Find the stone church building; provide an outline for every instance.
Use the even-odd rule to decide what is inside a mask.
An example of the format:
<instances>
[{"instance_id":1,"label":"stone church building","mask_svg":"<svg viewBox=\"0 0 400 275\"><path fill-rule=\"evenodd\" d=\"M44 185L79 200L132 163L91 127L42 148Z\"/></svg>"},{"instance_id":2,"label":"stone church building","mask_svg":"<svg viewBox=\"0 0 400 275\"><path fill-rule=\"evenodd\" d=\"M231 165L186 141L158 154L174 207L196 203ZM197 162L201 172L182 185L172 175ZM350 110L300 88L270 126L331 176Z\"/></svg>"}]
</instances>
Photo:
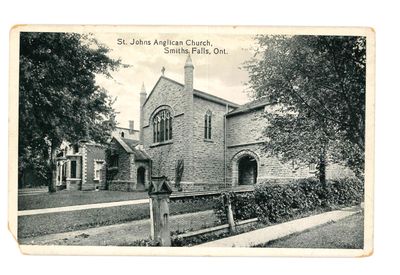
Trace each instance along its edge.
<instances>
[{"instance_id":1,"label":"stone church building","mask_svg":"<svg viewBox=\"0 0 400 275\"><path fill-rule=\"evenodd\" d=\"M90 142L86 142L66 147L65 152L61 154L58 169L58 185L65 184L67 189L89 190L102 189L125 191L147 190L152 176L167 176L175 188L181 188L185 191L200 191L215 190L243 185L253 185L264 181L275 182L286 182L291 179L312 177L316 174L315 165L301 167L294 164L284 164L272 157L268 157L262 150L265 140L262 133L267 122L263 116L264 112L269 111L268 102L261 98L243 105L237 104L194 88L194 66L189 55L183 68L185 81L181 83L161 75L151 92L147 94L143 84L140 94L140 130L134 130L132 120L129 128L117 128L113 134L108 148ZM350 176L349 170L335 164L327 165L327 178ZM183 164L182 175L178 175L178 163ZM105 174L100 171L107 167ZM176 182L179 177L180 183L178 187Z\"/></svg>"},{"instance_id":2,"label":"stone church building","mask_svg":"<svg viewBox=\"0 0 400 275\"><path fill-rule=\"evenodd\" d=\"M184 166L181 184L183 190L209 190L241 185L250 185L267 180L279 182L291 179L309 177L315 174L315 165L300 167L280 163L276 158L270 158L261 150L264 140L262 132L266 122L262 116L263 112L268 111L268 102L262 99L256 100L243 105L239 105L194 88L194 66L189 55L184 66L184 83L180 83L163 75L162 74L148 96L143 85L140 95L140 142L152 161L152 176L166 176L173 182L175 182L177 162L183 159ZM337 171L342 171L344 177L348 171L337 169L336 165L329 165L327 171L327 177L340 177Z\"/></svg>"}]
</instances>

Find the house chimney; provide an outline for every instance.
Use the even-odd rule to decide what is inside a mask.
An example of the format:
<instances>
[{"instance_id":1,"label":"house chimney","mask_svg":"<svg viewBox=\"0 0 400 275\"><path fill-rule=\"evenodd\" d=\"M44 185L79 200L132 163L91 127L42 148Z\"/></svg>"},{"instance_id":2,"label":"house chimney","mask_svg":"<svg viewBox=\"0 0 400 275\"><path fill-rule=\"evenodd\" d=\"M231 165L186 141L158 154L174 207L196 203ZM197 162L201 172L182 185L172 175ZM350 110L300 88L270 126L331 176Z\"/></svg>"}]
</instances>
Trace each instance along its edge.
<instances>
[{"instance_id":1,"label":"house chimney","mask_svg":"<svg viewBox=\"0 0 400 275\"><path fill-rule=\"evenodd\" d=\"M132 134L133 134L134 130L134 121L133 120L129 120L129 133Z\"/></svg>"},{"instance_id":2,"label":"house chimney","mask_svg":"<svg viewBox=\"0 0 400 275\"><path fill-rule=\"evenodd\" d=\"M143 82L142 85L140 93L140 124L139 135L140 143L143 144L143 136L144 118L144 109L143 107L147 97L147 95L144 84Z\"/></svg>"},{"instance_id":3,"label":"house chimney","mask_svg":"<svg viewBox=\"0 0 400 275\"><path fill-rule=\"evenodd\" d=\"M185 90L188 91L193 91L193 73L194 67L189 53L184 68L184 82Z\"/></svg>"}]
</instances>

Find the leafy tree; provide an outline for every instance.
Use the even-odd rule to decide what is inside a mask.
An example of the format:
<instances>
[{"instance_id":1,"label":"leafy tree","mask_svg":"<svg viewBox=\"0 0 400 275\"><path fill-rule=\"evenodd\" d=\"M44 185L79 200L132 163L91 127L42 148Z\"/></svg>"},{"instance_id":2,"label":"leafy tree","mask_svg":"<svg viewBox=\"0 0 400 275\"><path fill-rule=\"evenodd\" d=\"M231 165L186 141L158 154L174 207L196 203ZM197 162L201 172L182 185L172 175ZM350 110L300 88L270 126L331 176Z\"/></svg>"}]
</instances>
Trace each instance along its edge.
<instances>
[{"instance_id":1,"label":"leafy tree","mask_svg":"<svg viewBox=\"0 0 400 275\"><path fill-rule=\"evenodd\" d=\"M85 35L74 33L44 33L25 32L20 34L20 62L19 85L19 150L20 176L26 167L32 167L36 170L44 173L49 180L49 192L55 192L55 161L57 150L63 141L74 143L82 139L89 139L99 142L104 142L110 132L109 125L103 122L110 118L114 113L111 100L106 91L97 85L95 79L97 74L103 74L111 78L110 71L118 69L121 65L120 60L114 60L107 56L109 49L95 40L91 35Z\"/></svg>"},{"instance_id":2,"label":"leafy tree","mask_svg":"<svg viewBox=\"0 0 400 275\"><path fill-rule=\"evenodd\" d=\"M320 181L325 182L325 169L327 160L347 164L359 177L363 175L364 160L365 126L365 94L366 42L365 37L343 36L288 36L278 35L274 36L260 35L255 38L258 45L254 58L245 63L244 67L248 70L250 79L248 84L255 98L263 97L271 104L269 110L265 115L269 121L264 131L267 141L264 149L271 154L277 156L284 161L295 160L305 164L318 163Z\"/></svg>"}]
</instances>

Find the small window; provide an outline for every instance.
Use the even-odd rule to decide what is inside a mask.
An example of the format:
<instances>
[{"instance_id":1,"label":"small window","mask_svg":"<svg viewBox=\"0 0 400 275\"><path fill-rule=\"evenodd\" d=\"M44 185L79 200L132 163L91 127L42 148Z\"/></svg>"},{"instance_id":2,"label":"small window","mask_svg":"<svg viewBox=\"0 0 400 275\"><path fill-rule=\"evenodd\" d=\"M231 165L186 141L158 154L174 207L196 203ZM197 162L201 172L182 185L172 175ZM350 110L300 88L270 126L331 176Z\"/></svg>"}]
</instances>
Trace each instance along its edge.
<instances>
[{"instance_id":1,"label":"small window","mask_svg":"<svg viewBox=\"0 0 400 275\"><path fill-rule=\"evenodd\" d=\"M100 180L100 176L102 167L103 167L104 161L100 160L102 161L95 161L94 166L94 180Z\"/></svg>"},{"instance_id":2,"label":"small window","mask_svg":"<svg viewBox=\"0 0 400 275\"><path fill-rule=\"evenodd\" d=\"M70 164L70 177L72 178L76 178L77 176L77 162L73 160L72 160Z\"/></svg>"},{"instance_id":3,"label":"small window","mask_svg":"<svg viewBox=\"0 0 400 275\"><path fill-rule=\"evenodd\" d=\"M110 156L109 164L110 163L109 167L112 168L118 168L119 163L119 159L118 155L114 155Z\"/></svg>"},{"instance_id":4,"label":"small window","mask_svg":"<svg viewBox=\"0 0 400 275\"><path fill-rule=\"evenodd\" d=\"M124 132L121 132L120 135L123 139L124 137Z\"/></svg>"},{"instance_id":5,"label":"small window","mask_svg":"<svg viewBox=\"0 0 400 275\"><path fill-rule=\"evenodd\" d=\"M211 111L207 111L204 118L204 139L211 140L212 128L212 115Z\"/></svg>"}]
</instances>

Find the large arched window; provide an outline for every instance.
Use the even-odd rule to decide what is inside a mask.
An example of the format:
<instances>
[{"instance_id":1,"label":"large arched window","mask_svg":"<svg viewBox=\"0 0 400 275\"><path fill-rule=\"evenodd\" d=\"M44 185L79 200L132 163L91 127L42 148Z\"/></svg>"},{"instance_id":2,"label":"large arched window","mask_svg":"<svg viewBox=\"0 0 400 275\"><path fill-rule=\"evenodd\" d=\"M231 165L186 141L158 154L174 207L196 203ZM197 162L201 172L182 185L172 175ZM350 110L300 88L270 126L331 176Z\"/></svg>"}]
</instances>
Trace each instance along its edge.
<instances>
[{"instance_id":1,"label":"large arched window","mask_svg":"<svg viewBox=\"0 0 400 275\"><path fill-rule=\"evenodd\" d=\"M210 140L211 138L211 128L212 130L211 123L212 115L211 111L207 111L204 118L204 138Z\"/></svg>"},{"instance_id":2,"label":"large arched window","mask_svg":"<svg viewBox=\"0 0 400 275\"><path fill-rule=\"evenodd\" d=\"M171 114L167 109L166 111L165 109L160 111L154 116L153 121L153 142L156 143L167 141L172 139L172 118Z\"/></svg>"}]
</instances>

